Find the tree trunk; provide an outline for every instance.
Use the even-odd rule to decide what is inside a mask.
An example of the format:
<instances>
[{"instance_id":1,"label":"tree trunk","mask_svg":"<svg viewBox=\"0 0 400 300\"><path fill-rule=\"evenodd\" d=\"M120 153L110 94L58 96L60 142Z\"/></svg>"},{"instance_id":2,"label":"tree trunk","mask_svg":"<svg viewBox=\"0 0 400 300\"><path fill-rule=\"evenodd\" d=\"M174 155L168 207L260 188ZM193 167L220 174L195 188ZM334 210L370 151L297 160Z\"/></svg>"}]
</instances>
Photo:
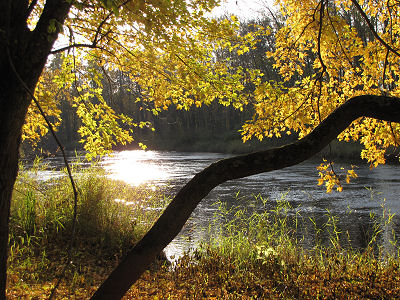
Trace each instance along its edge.
<instances>
[{"instance_id":1,"label":"tree trunk","mask_svg":"<svg viewBox=\"0 0 400 300\"><path fill-rule=\"evenodd\" d=\"M57 25L56 30L49 32L49 26L55 21L59 24L63 24L71 6L71 1L63 0L49 0L45 1L43 10L34 30L28 30L27 19L31 11L28 8L30 3L35 5L37 1L19 0L0 0L0 71L2 75L0 82L0 299L5 299L6 287L8 237L10 206L12 193L18 170L19 149L22 129L28 107L31 101L26 88L33 92L61 27Z\"/></svg>"},{"instance_id":2,"label":"tree trunk","mask_svg":"<svg viewBox=\"0 0 400 300\"><path fill-rule=\"evenodd\" d=\"M15 61L16 68L23 68L23 61L21 53L24 47L15 47L15 49L10 49L8 45L4 43L0 43L0 69L3 76L0 82L0 299L5 299L6 292L7 270L8 239L10 206L13 188L18 172L19 146L20 146L22 128L30 101L27 97L26 91L23 88L17 78L10 63L10 60ZM31 80L27 79L27 85L31 87L35 84L34 77L38 78L40 71L31 72ZM20 28L14 28L9 30L16 35L17 31L20 37L24 36L26 32Z\"/></svg>"},{"instance_id":3,"label":"tree trunk","mask_svg":"<svg viewBox=\"0 0 400 300\"><path fill-rule=\"evenodd\" d=\"M7 258L8 242L9 217L11 198L14 184L17 176L20 140L22 128L29 101L26 101L26 95L19 89L13 89L6 80L0 82L0 171L0 261L0 299L5 299L6 283ZM13 98L16 101L8 101Z\"/></svg>"},{"instance_id":4,"label":"tree trunk","mask_svg":"<svg viewBox=\"0 0 400 300\"><path fill-rule=\"evenodd\" d=\"M213 188L226 181L270 171L280 169L297 164L311 157L320 151L334 139L356 119L363 116L375 118L392 122L400 122L400 99L381 96L371 96L367 95L353 98L338 108L307 136L296 142L282 147L221 160L212 164L192 178L178 193L164 212L149 231L134 247L126 256L95 293L91 299L121 299L130 287L141 275L159 252L171 242L180 231L195 208L199 203Z\"/></svg>"}]
</instances>

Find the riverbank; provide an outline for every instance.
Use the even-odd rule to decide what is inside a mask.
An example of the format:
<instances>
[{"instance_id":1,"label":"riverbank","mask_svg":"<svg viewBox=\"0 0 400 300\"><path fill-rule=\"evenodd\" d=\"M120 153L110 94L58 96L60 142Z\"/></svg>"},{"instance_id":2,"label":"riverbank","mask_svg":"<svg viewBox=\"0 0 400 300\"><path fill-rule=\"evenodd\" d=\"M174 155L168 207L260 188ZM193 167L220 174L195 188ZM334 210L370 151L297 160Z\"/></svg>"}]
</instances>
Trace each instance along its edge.
<instances>
[{"instance_id":1,"label":"riverbank","mask_svg":"<svg viewBox=\"0 0 400 300\"><path fill-rule=\"evenodd\" d=\"M264 150L281 146L296 141L297 137L293 134L289 136L285 135L280 138L266 138L261 141L255 138L243 143L239 130L234 131L210 132L208 131L198 130L196 131L180 131L167 137L157 132L153 132L144 134L137 138L137 142L141 142L146 146L148 150L157 151L198 152L220 153L231 154L241 154ZM335 160L346 160L354 162L361 162L360 154L363 147L359 143L351 142L342 142L335 140L318 154L317 157ZM21 154L26 157L34 157L37 155L54 155L58 150L58 146L50 135L41 140L36 148L27 142L23 143L21 150ZM74 140L66 140L62 143L67 150L72 151L83 151L83 145ZM129 145L121 145L114 147L114 151L132 150L141 149L136 142ZM389 156L390 162L398 163L398 156L390 154Z\"/></svg>"},{"instance_id":2,"label":"riverbank","mask_svg":"<svg viewBox=\"0 0 400 300\"><path fill-rule=\"evenodd\" d=\"M215 213L216 217L210 227L214 229L210 234L210 238L195 251L180 258L173 267L160 262L152 266L130 290L126 299L158 299L211 298L226 299L251 297L271 299L284 298L292 299L339 298L363 299L368 298L400 298L400 258L395 238L385 235L385 241L394 246L389 249L381 244L384 226L390 224L392 217L387 211L373 220L375 226L364 249L354 249L346 247L351 237L337 227L337 217L331 214L323 225L315 225L314 246L303 248L304 241L296 229L301 216L289 214L292 208L284 198L277 200L272 209L267 205L270 200L257 197L253 199L266 207L263 211L240 207L225 207L222 203ZM75 241L69 258L67 249L70 245L73 209L71 192L67 178L52 176L48 182L41 182L36 176L44 167L37 163L33 169L21 171L12 201L8 293L9 298L47 298L66 262L71 261L57 294L57 298L87 299L117 264L126 251L142 236L169 201L155 187L143 185L135 187L110 179L96 166L83 170L74 165L80 191ZM330 242L327 246L319 242L322 235L328 235Z\"/></svg>"},{"instance_id":3,"label":"riverbank","mask_svg":"<svg viewBox=\"0 0 400 300\"><path fill-rule=\"evenodd\" d=\"M207 152L233 154L241 154L264 150L279 147L296 141L297 139L294 135L286 136L279 138L266 138L261 141L255 138L244 143L241 139L239 132L232 132L218 136L197 134L172 137L165 139L149 138L145 143L149 150L158 151L196 152ZM317 156L333 160L337 159L357 162L361 161L360 155L362 147L359 143L351 142L343 142L336 140L320 152ZM126 150L139 149L133 145L118 148L117 150Z\"/></svg>"}]
</instances>

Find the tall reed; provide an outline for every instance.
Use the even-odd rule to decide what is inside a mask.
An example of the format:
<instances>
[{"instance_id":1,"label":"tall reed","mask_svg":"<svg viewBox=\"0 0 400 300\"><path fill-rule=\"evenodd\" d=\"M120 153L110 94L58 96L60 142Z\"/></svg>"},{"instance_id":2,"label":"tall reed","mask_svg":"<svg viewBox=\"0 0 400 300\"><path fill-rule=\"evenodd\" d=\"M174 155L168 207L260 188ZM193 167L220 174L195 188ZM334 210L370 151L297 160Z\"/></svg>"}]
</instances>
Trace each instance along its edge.
<instances>
[{"instance_id":1,"label":"tall reed","mask_svg":"<svg viewBox=\"0 0 400 300\"><path fill-rule=\"evenodd\" d=\"M158 216L169 201L163 194L152 186L131 186L123 182L110 179L103 169L96 164L83 168L81 163L76 163L72 168L79 191L76 236L74 248L74 267L70 276L76 279L75 271L85 267L86 263L92 261L99 261L105 265L113 263L138 241ZM66 251L70 242L73 216L73 193L64 169L56 170L50 168L37 159L34 164L28 168L21 165L13 196L10 219L10 265L13 272L26 281L36 282L41 278L46 278L51 274L55 275L67 256Z\"/></svg>"}]
</instances>

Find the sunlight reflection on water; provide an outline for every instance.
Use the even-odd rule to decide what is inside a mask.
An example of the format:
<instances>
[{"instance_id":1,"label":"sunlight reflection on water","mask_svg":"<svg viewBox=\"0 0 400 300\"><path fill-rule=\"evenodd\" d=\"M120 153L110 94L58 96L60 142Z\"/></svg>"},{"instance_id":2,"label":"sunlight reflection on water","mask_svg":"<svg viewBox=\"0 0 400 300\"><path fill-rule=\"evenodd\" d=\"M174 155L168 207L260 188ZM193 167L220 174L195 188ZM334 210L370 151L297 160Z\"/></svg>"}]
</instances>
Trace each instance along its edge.
<instances>
[{"instance_id":1,"label":"sunlight reflection on water","mask_svg":"<svg viewBox=\"0 0 400 300\"><path fill-rule=\"evenodd\" d=\"M104 168L109 174L110 178L117 180L121 180L129 184L136 186L150 181L159 180L166 180L169 176L168 172L161 166L157 163L156 156L156 152L152 151L122 151L115 154L104 159Z\"/></svg>"}]
</instances>

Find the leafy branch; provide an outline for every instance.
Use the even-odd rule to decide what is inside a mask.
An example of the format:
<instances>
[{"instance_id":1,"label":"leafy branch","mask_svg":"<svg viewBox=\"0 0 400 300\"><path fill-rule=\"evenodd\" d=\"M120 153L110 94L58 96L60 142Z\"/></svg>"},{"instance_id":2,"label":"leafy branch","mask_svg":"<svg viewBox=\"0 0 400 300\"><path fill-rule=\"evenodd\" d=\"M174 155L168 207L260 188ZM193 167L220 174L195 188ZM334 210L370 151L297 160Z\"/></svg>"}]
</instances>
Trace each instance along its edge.
<instances>
[{"instance_id":1,"label":"leafy branch","mask_svg":"<svg viewBox=\"0 0 400 300\"><path fill-rule=\"evenodd\" d=\"M384 47L392 52L397 56L400 57L400 53L386 42L381 38L377 32L366 14L362 8L356 0L351 0L351 1L359 12L365 21L368 27L371 31L374 36Z\"/></svg>"}]
</instances>

